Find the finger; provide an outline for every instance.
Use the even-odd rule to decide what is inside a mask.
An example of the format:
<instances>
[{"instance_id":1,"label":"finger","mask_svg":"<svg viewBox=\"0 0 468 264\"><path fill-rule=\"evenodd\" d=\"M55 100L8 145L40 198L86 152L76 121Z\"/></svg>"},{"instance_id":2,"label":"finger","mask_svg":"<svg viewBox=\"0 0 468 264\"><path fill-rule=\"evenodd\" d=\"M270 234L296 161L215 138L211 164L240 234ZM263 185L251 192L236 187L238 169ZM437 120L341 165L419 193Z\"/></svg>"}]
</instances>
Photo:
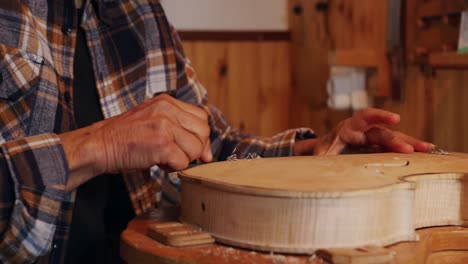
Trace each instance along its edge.
<instances>
[{"instance_id":1,"label":"finger","mask_svg":"<svg viewBox=\"0 0 468 264\"><path fill-rule=\"evenodd\" d=\"M350 119L350 124L353 129L359 131L363 131L367 130L369 126L376 125L394 125L400 123L400 115L387 111L379 109L373 108L367 108L358 113Z\"/></svg>"},{"instance_id":2,"label":"finger","mask_svg":"<svg viewBox=\"0 0 468 264\"><path fill-rule=\"evenodd\" d=\"M370 129L366 132L366 139L368 145L375 145L386 148L387 150L400 153L410 153L414 152L414 147L410 144L401 138L396 136L394 131L388 129L384 127L379 127L377 126Z\"/></svg>"},{"instance_id":3,"label":"finger","mask_svg":"<svg viewBox=\"0 0 468 264\"><path fill-rule=\"evenodd\" d=\"M174 117L177 123L183 128L189 132L193 134L200 140L203 145L205 145L207 141L209 141L210 128L207 122L207 121L200 119L189 113L181 111L181 112L176 113L175 112Z\"/></svg>"},{"instance_id":4,"label":"finger","mask_svg":"<svg viewBox=\"0 0 468 264\"><path fill-rule=\"evenodd\" d=\"M415 145L414 146L415 150L419 152L428 152L436 148L435 144L428 142L420 141L422 142L419 142Z\"/></svg>"},{"instance_id":5,"label":"finger","mask_svg":"<svg viewBox=\"0 0 468 264\"><path fill-rule=\"evenodd\" d=\"M186 154L175 142L172 142L168 144L168 146L159 154L161 154L158 158L162 158L159 164L155 164L162 168L168 168L172 170L180 170L185 169L189 165L190 161Z\"/></svg>"},{"instance_id":6,"label":"finger","mask_svg":"<svg viewBox=\"0 0 468 264\"><path fill-rule=\"evenodd\" d=\"M208 139L209 134L210 130L208 123L207 113L203 110L199 108L189 104L182 102L171 97L167 95L161 95L158 97L162 97L157 101L156 107L151 111L155 111L158 115L161 112L165 113L166 116L181 126L188 131L196 135L204 145Z\"/></svg>"},{"instance_id":7,"label":"finger","mask_svg":"<svg viewBox=\"0 0 468 264\"><path fill-rule=\"evenodd\" d=\"M165 94L161 95L160 94L161 99L166 100L171 103L178 107L182 110L184 111L192 114L203 120L207 121L208 119L208 113L203 109L192 104L187 103L180 100L178 100L171 96Z\"/></svg>"},{"instance_id":8,"label":"finger","mask_svg":"<svg viewBox=\"0 0 468 264\"><path fill-rule=\"evenodd\" d=\"M400 132L395 132L396 136L412 146L413 146L414 150L420 152L427 152L435 147L435 145L431 143L422 141L410 136Z\"/></svg>"},{"instance_id":9,"label":"finger","mask_svg":"<svg viewBox=\"0 0 468 264\"><path fill-rule=\"evenodd\" d=\"M208 139L206 143L205 142L205 147L201 157L202 161L207 162L211 162L213 159L213 155L212 153L210 140Z\"/></svg>"},{"instance_id":10,"label":"finger","mask_svg":"<svg viewBox=\"0 0 468 264\"><path fill-rule=\"evenodd\" d=\"M179 147L186 155L190 162L197 159L201 157L204 151L205 147L205 143L199 140L197 136L193 134L181 127L177 124L173 124L173 128L171 129L174 139L174 141Z\"/></svg>"}]
</instances>

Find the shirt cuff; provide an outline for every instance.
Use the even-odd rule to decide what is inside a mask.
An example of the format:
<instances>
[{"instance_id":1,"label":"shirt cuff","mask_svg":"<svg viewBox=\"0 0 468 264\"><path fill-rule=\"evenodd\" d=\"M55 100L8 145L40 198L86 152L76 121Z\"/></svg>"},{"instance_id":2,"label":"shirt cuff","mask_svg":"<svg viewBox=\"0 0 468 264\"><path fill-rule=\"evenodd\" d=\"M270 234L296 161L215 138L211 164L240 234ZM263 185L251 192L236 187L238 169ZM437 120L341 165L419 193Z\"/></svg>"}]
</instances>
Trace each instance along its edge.
<instances>
[{"instance_id":1,"label":"shirt cuff","mask_svg":"<svg viewBox=\"0 0 468 264\"><path fill-rule=\"evenodd\" d=\"M2 151L8 167L11 176L15 184L16 188L29 188L38 191L43 191L49 195L54 196L59 199L66 198L64 190L68 180L69 174L68 164L66 158L60 139L56 134L44 134L42 135L34 136L6 142L2 146ZM19 192L19 189L14 190Z\"/></svg>"},{"instance_id":2,"label":"shirt cuff","mask_svg":"<svg viewBox=\"0 0 468 264\"><path fill-rule=\"evenodd\" d=\"M270 144L266 147L262 157L269 157L290 156L294 156L294 145L296 141L304 140L314 138L316 137L314 133L311 129L307 128L300 128L296 129L291 129L277 135L273 136Z\"/></svg>"},{"instance_id":3,"label":"shirt cuff","mask_svg":"<svg viewBox=\"0 0 468 264\"><path fill-rule=\"evenodd\" d=\"M68 180L69 171L65 154L58 136L54 134L45 134L6 142L1 145L1 154L2 165L0 169L2 174L11 177L11 188L14 192L14 197L10 196L4 203L14 205L8 215L0 215L0 219L9 219L5 230L0 230L3 234L0 243L0 254L8 259L8 262L34 262L38 257L46 255L51 250L53 241L56 236L56 230L68 229L72 207L69 202L73 201L74 193L65 191L65 187ZM63 231L59 231L57 237L63 236ZM3 186L8 189L10 186Z\"/></svg>"}]
</instances>

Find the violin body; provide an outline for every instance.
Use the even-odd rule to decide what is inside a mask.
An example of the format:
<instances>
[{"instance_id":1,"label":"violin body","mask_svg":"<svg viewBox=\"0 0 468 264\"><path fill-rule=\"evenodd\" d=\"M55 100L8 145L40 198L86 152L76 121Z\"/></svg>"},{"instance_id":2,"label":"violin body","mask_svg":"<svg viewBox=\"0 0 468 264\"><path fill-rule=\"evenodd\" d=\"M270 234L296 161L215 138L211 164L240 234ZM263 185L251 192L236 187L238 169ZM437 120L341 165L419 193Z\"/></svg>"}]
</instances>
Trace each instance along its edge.
<instances>
[{"instance_id":1,"label":"violin body","mask_svg":"<svg viewBox=\"0 0 468 264\"><path fill-rule=\"evenodd\" d=\"M468 154L456 153L441 155L421 153L409 154L384 153L331 156L311 156L251 159L211 163L179 172L182 185L181 221L198 226L212 234L216 240L227 244L260 250L290 253L311 253L320 248L351 248L371 245L376 246L385 246L400 242L417 240L416 229L425 227L449 225L463 225L468 222L468 185L464 175L468 173Z\"/></svg>"}]
</instances>

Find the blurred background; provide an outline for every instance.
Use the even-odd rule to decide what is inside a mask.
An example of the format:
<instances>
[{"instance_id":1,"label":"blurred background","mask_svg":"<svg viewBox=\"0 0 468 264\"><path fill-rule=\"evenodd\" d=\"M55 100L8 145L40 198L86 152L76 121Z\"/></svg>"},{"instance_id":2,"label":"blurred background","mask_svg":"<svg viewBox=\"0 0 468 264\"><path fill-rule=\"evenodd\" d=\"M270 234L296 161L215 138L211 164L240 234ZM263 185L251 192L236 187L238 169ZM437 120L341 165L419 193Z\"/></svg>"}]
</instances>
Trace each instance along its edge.
<instances>
[{"instance_id":1,"label":"blurred background","mask_svg":"<svg viewBox=\"0 0 468 264\"><path fill-rule=\"evenodd\" d=\"M386 109L400 114L403 119L398 129L411 135L433 142L444 150L468 152L468 76L468 55L464 53L468 46L468 21L465 17L468 4L462 0L216 0L162 0L167 15L181 35L186 54L192 61L200 80L208 90L210 101L221 109L232 125L247 132L268 136L292 127L311 127L321 136L335 126L339 121L368 106Z\"/></svg>"}]
</instances>

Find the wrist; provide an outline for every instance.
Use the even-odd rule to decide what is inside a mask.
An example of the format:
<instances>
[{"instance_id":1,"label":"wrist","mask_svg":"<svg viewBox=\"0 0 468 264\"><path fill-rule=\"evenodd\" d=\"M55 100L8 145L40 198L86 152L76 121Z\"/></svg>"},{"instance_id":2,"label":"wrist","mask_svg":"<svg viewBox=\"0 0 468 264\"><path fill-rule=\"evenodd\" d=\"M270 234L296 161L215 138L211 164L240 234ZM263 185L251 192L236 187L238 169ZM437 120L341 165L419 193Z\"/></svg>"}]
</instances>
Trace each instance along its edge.
<instances>
[{"instance_id":1,"label":"wrist","mask_svg":"<svg viewBox=\"0 0 468 264\"><path fill-rule=\"evenodd\" d=\"M69 167L69 178L66 189L68 190L72 190L92 178L104 172L101 160L103 160L102 147L99 146L99 141L93 131L95 131L94 125L58 135L61 141Z\"/></svg>"},{"instance_id":2,"label":"wrist","mask_svg":"<svg viewBox=\"0 0 468 264\"><path fill-rule=\"evenodd\" d=\"M314 155L335 155L339 154L346 145L342 140L340 136L339 132L344 125L344 121L341 121L332 131L325 135L317 139L317 141L314 148Z\"/></svg>"},{"instance_id":3,"label":"wrist","mask_svg":"<svg viewBox=\"0 0 468 264\"><path fill-rule=\"evenodd\" d=\"M294 144L294 156L313 155L314 155L314 150L317 144L318 138L312 138L314 139L309 139L297 141Z\"/></svg>"}]
</instances>

